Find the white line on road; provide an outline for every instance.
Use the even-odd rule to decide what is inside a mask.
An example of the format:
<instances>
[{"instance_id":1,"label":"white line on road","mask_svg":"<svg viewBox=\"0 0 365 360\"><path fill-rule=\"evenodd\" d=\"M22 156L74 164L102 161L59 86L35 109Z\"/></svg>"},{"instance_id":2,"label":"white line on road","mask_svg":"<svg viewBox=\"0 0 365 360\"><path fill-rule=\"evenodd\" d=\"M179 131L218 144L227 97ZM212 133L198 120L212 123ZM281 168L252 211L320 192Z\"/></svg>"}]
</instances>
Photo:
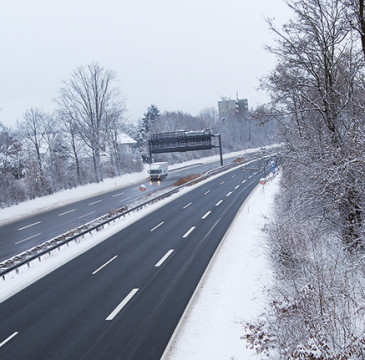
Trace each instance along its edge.
<instances>
[{"instance_id":1,"label":"white line on road","mask_svg":"<svg viewBox=\"0 0 365 360\"><path fill-rule=\"evenodd\" d=\"M112 195L112 197L115 197L120 196L124 194L124 192L123 192L116 194Z\"/></svg>"},{"instance_id":2,"label":"white line on road","mask_svg":"<svg viewBox=\"0 0 365 360\"><path fill-rule=\"evenodd\" d=\"M160 267L163 263L171 254L174 250L172 249L168 251L155 266L156 267Z\"/></svg>"},{"instance_id":3,"label":"white line on road","mask_svg":"<svg viewBox=\"0 0 365 360\"><path fill-rule=\"evenodd\" d=\"M195 229L195 226L191 227L183 236L183 238L185 238L189 236L191 232Z\"/></svg>"},{"instance_id":4,"label":"white line on road","mask_svg":"<svg viewBox=\"0 0 365 360\"><path fill-rule=\"evenodd\" d=\"M210 215L211 211L209 211L200 219L205 219L206 217Z\"/></svg>"},{"instance_id":5,"label":"white line on road","mask_svg":"<svg viewBox=\"0 0 365 360\"><path fill-rule=\"evenodd\" d=\"M251 176L248 176L248 179L252 178L253 175L249 175Z\"/></svg>"},{"instance_id":6,"label":"white line on road","mask_svg":"<svg viewBox=\"0 0 365 360\"><path fill-rule=\"evenodd\" d=\"M111 262L117 258L119 256L117 255L116 255L108 261L97 269L98 270L96 270L91 274L93 275L95 274L106 266Z\"/></svg>"},{"instance_id":7,"label":"white line on road","mask_svg":"<svg viewBox=\"0 0 365 360\"><path fill-rule=\"evenodd\" d=\"M233 178L237 175L235 174L233 174L232 177Z\"/></svg>"},{"instance_id":8,"label":"white line on road","mask_svg":"<svg viewBox=\"0 0 365 360\"><path fill-rule=\"evenodd\" d=\"M193 203L191 202L187 204L182 208L184 209L191 205Z\"/></svg>"},{"instance_id":9,"label":"white line on road","mask_svg":"<svg viewBox=\"0 0 365 360\"><path fill-rule=\"evenodd\" d=\"M165 223L164 222L163 220L162 222L150 230L152 232Z\"/></svg>"},{"instance_id":10,"label":"white line on road","mask_svg":"<svg viewBox=\"0 0 365 360\"><path fill-rule=\"evenodd\" d=\"M225 183L225 181L223 181L219 184L221 185Z\"/></svg>"},{"instance_id":11,"label":"white line on road","mask_svg":"<svg viewBox=\"0 0 365 360\"><path fill-rule=\"evenodd\" d=\"M37 225L41 223L41 221L34 223L23 227L18 229L18 230L22 230L33 226Z\"/></svg>"},{"instance_id":12,"label":"white line on road","mask_svg":"<svg viewBox=\"0 0 365 360\"><path fill-rule=\"evenodd\" d=\"M205 192L204 195L208 194L211 190L209 190Z\"/></svg>"},{"instance_id":13,"label":"white line on road","mask_svg":"<svg viewBox=\"0 0 365 360\"><path fill-rule=\"evenodd\" d=\"M235 190L237 190L240 186L241 185L237 185L236 187L235 185Z\"/></svg>"},{"instance_id":14,"label":"white line on road","mask_svg":"<svg viewBox=\"0 0 365 360\"><path fill-rule=\"evenodd\" d=\"M132 290L124 299L113 311L106 319L107 320L113 320L114 318L122 309L131 299L138 291L140 289L136 288Z\"/></svg>"},{"instance_id":15,"label":"white line on road","mask_svg":"<svg viewBox=\"0 0 365 360\"><path fill-rule=\"evenodd\" d=\"M247 180L244 180L240 183L244 184L246 181Z\"/></svg>"},{"instance_id":16,"label":"white line on road","mask_svg":"<svg viewBox=\"0 0 365 360\"><path fill-rule=\"evenodd\" d=\"M233 193L231 192L230 192L226 194L226 197L228 197Z\"/></svg>"},{"instance_id":17,"label":"white line on road","mask_svg":"<svg viewBox=\"0 0 365 360\"><path fill-rule=\"evenodd\" d=\"M79 217L80 220L82 218L88 216L94 213L95 213L95 211L91 211L93 212L90 212Z\"/></svg>"},{"instance_id":18,"label":"white line on road","mask_svg":"<svg viewBox=\"0 0 365 360\"><path fill-rule=\"evenodd\" d=\"M17 244L24 242L40 235L42 234L40 233L33 235L25 239L21 240L17 242L14 243Z\"/></svg>"},{"instance_id":19,"label":"white line on road","mask_svg":"<svg viewBox=\"0 0 365 360\"><path fill-rule=\"evenodd\" d=\"M215 206L219 206L223 201L224 200L222 200L218 201L215 205Z\"/></svg>"},{"instance_id":20,"label":"white line on road","mask_svg":"<svg viewBox=\"0 0 365 360\"><path fill-rule=\"evenodd\" d=\"M0 347L2 347L4 345L18 334L18 332L14 332L14 333L2 342L0 343Z\"/></svg>"},{"instance_id":21,"label":"white line on road","mask_svg":"<svg viewBox=\"0 0 365 360\"><path fill-rule=\"evenodd\" d=\"M88 204L89 206L92 205L96 204L103 201L103 200L100 199L100 200L95 201Z\"/></svg>"},{"instance_id":22,"label":"white line on road","mask_svg":"<svg viewBox=\"0 0 365 360\"><path fill-rule=\"evenodd\" d=\"M72 212L76 211L76 209L74 209L58 214L58 216L62 216Z\"/></svg>"}]
</instances>

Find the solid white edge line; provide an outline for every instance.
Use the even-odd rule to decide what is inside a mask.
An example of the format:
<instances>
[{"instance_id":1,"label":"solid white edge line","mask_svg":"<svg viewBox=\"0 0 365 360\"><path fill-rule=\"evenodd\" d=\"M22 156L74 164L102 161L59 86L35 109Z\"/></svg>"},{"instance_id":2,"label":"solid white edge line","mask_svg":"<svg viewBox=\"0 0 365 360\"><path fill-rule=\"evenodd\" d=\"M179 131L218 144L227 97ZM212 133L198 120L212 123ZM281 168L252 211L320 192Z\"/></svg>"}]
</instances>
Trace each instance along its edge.
<instances>
[{"instance_id":1,"label":"solid white edge line","mask_svg":"<svg viewBox=\"0 0 365 360\"><path fill-rule=\"evenodd\" d=\"M189 236L191 232L195 229L195 226L191 227L183 236L183 238L185 238Z\"/></svg>"},{"instance_id":2,"label":"solid white edge line","mask_svg":"<svg viewBox=\"0 0 365 360\"><path fill-rule=\"evenodd\" d=\"M171 249L158 261L160 262L156 263L155 267L160 267L164 262L171 254L171 253L175 250Z\"/></svg>"},{"instance_id":3,"label":"solid white edge line","mask_svg":"<svg viewBox=\"0 0 365 360\"><path fill-rule=\"evenodd\" d=\"M184 209L191 205L193 203L191 202L187 204L182 208Z\"/></svg>"},{"instance_id":4,"label":"solid white edge line","mask_svg":"<svg viewBox=\"0 0 365 360\"><path fill-rule=\"evenodd\" d=\"M215 206L219 206L223 201L224 200L222 200L218 201L215 205Z\"/></svg>"},{"instance_id":5,"label":"solid white edge line","mask_svg":"<svg viewBox=\"0 0 365 360\"><path fill-rule=\"evenodd\" d=\"M28 225L18 229L16 230L22 230L33 226L37 225L41 223L41 221L38 221L38 222Z\"/></svg>"},{"instance_id":6,"label":"solid white edge line","mask_svg":"<svg viewBox=\"0 0 365 360\"><path fill-rule=\"evenodd\" d=\"M140 289L136 288L132 290L123 300L112 312L105 320L110 321L108 320L113 320L114 318L123 308L138 291Z\"/></svg>"},{"instance_id":7,"label":"solid white edge line","mask_svg":"<svg viewBox=\"0 0 365 360\"><path fill-rule=\"evenodd\" d=\"M76 209L72 209L72 210L67 211L63 213L58 214L58 216L62 216L72 212L76 211Z\"/></svg>"},{"instance_id":8,"label":"solid white edge line","mask_svg":"<svg viewBox=\"0 0 365 360\"><path fill-rule=\"evenodd\" d=\"M153 228L150 230L152 232L165 223L164 222L163 220L161 223L157 225Z\"/></svg>"},{"instance_id":9,"label":"solid white edge line","mask_svg":"<svg viewBox=\"0 0 365 360\"><path fill-rule=\"evenodd\" d=\"M106 266L111 262L117 258L119 256L117 255L116 255L108 261L93 272L92 275L96 274L99 271Z\"/></svg>"},{"instance_id":10,"label":"solid white edge line","mask_svg":"<svg viewBox=\"0 0 365 360\"><path fill-rule=\"evenodd\" d=\"M205 219L206 217L210 215L211 211L209 211L204 215L203 216L201 219Z\"/></svg>"},{"instance_id":11,"label":"solid white edge line","mask_svg":"<svg viewBox=\"0 0 365 360\"><path fill-rule=\"evenodd\" d=\"M24 242L40 235L42 234L40 233L33 235L27 238L14 243L14 244L18 244Z\"/></svg>"},{"instance_id":12,"label":"solid white edge line","mask_svg":"<svg viewBox=\"0 0 365 360\"><path fill-rule=\"evenodd\" d=\"M15 332L6 339L2 342L0 343L0 347L2 347L4 345L18 334L18 332Z\"/></svg>"}]
</instances>

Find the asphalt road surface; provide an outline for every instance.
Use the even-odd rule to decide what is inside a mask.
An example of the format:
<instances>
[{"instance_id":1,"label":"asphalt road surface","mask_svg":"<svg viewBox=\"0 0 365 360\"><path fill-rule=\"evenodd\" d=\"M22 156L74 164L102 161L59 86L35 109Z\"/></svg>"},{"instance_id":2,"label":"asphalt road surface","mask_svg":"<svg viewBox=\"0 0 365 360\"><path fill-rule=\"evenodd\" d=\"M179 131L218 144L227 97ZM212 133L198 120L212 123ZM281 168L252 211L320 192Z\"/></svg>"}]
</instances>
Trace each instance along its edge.
<instances>
[{"instance_id":1,"label":"asphalt road surface","mask_svg":"<svg viewBox=\"0 0 365 360\"><path fill-rule=\"evenodd\" d=\"M68 359L160 359L173 332L211 258L242 204L264 174L264 169L252 164L242 169L238 168L200 186L171 202L121 231L23 290L0 304L0 359Z\"/></svg>"},{"instance_id":2,"label":"asphalt road surface","mask_svg":"<svg viewBox=\"0 0 365 360\"><path fill-rule=\"evenodd\" d=\"M155 192L172 186L182 177L192 174L203 174L210 169L219 167L219 162L214 162L209 164L198 164L189 167L171 171L168 177L164 181L150 183L147 178L143 182L146 186L146 191L141 192L139 183L116 189L60 207L47 211L0 226L0 262L10 258L44 242L62 234L106 214L111 210L127 206L150 195ZM225 161L228 163L232 161L231 159Z\"/></svg>"}]
</instances>

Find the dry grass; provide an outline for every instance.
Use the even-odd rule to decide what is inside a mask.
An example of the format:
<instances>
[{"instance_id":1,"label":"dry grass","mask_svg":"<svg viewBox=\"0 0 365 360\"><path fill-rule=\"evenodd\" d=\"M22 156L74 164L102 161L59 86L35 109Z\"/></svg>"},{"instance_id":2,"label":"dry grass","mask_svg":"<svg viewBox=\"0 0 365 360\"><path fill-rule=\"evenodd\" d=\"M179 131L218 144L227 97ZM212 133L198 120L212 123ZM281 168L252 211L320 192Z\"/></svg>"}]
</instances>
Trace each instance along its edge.
<instances>
[{"instance_id":1,"label":"dry grass","mask_svg":"<svg viewBox=\"0 0 365 360\"><path fill-rule=\"evenodd\" d=\"M202 176L199 174L192 174L181 178L174 183L175 186L180 186L199 177Z\"/></svg>"}]
</instances>

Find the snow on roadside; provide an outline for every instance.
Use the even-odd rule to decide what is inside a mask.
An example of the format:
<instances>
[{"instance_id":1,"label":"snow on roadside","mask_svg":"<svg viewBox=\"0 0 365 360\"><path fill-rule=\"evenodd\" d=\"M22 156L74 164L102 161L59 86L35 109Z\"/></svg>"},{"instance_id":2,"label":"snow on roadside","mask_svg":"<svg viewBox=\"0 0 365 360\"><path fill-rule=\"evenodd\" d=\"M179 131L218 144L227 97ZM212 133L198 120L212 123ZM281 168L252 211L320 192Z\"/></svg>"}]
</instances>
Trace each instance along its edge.
<instances>
[{"instance_id":1,"label":"snow on roadside","mask_svg":"<svg viewBox=\"0 0 365 360\"><path fill-rule=\"evenodd\" d=\"M271 281L271 272L265 255L264 246L265 241L262 229L270 220L273 214L274 197L279 188L279 177L277 176L263 186L259 185L242 206L209 266L196 291L164 355L163 359L174 360L195 360L230 359L239 360L260 358L253 350L247 349L245 341L240 339L243 334L242 322L255 318L263 309L266 299L264 289Z\"/></svg>"},{"instance_id":2,"label":"snow on roadside","mask_svg":"<svg viewBox=\"0 0 365 360\"><path fill-rule=\"evenodd\" d=\"M147 166L140 172L123 175L118 177L105 179L101 182L97 184L89 184L75 188L61 191L57 193L32 200L26 201L16 205L4 208L0 208L0 226L8 222L13 221L48 210L63 206L83 199L110 191L147 180ZM216 161L219 161L219 155L214 155L209 157L187 161L187 162L176 164L169 166L169 169L173 170L174 169L199 163L208 163ZM222 157L226 158L258 151L260 148L254 148L226 154ZM266 146L267 149L273 148L278 145Z\"/></svg>"}]
</instances>

